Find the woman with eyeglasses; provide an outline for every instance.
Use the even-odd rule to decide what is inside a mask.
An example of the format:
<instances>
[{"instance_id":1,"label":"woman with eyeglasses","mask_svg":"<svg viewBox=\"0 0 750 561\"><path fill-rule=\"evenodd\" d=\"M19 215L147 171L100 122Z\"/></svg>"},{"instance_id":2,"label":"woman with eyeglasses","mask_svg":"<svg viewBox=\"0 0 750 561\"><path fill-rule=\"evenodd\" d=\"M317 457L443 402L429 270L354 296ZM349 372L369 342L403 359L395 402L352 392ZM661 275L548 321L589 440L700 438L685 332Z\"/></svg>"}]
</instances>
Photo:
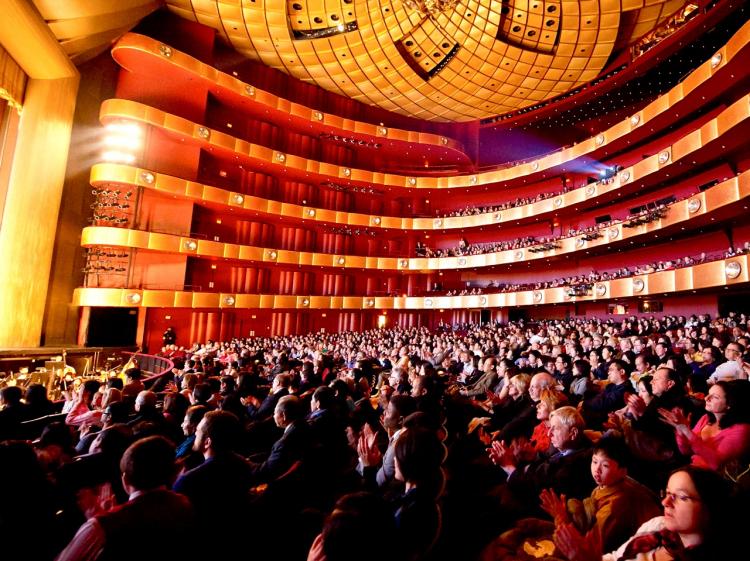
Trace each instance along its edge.
<instances>
[{"instance_id":1,"label":"woman with eyeglasses","mask_svg":"<svg viewBox=\"0 0 750 561\"><path fill-rule=\"evenodd\" d=\"M662 420L674 428L678 447L683 454L692 456L692 465L715 470L720 470L733 463L746 465L750 457L750 382L743 380L721 381L710 387L705 404L706 414L702 416L691 430L687 420L680 412L663 409L659 410Z\"/></svg>"},{"instance_id":2,"label":"woman with eyeglasses","mask_svg":"<svg viewBox=\"0 0 750 561\"><path fill-rule=\"evenodd\" d=\"M732 522L731 489L727 480L711 470L689 466L673 472L662 495L663 515L653 518L642 525L633 537L613 552L602 554L601 537L595 530L583 537L571 523L559 527L555 534L555 543L560 551L571 561L714 561L740 558L731 538L736 535Z\"/></svg>"}]
</instances>

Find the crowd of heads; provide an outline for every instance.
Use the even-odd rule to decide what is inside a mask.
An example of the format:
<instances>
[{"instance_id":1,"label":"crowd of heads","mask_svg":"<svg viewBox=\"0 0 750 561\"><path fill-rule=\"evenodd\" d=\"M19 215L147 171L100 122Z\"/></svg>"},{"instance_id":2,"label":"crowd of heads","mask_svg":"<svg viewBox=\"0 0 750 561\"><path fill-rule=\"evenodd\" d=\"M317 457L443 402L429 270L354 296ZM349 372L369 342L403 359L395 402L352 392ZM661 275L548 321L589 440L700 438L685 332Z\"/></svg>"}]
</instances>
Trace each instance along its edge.
<instances>
[{"instance_id":1,"label":"crowd of heads","mask_svg":"<svg viewBox=\"0 0 750 561\"><path fill-rule=\"evenodd\" d=\"M109 552L139 509L163 509L186 530L203 532L205 542L237 547L248 527L268 538L256 551L258 558L321 559L368 558L360 544L362 531L385 527L397 559L443 559L463 547L467 558L499 559L518 552L532 528L539 540L543 528L556 555L576 559L596 558L623 545L622 556L649 545L639 538L624 543L644 523L649 535L665 531L698 558L711 558L707 548L730 543L732 525L713 501L718 497L726 504L745 489L750 456L749 317L734 313L724 317L631 317L619 321L579 318L555 320L407 328L209 341L184 348L171 344L162 349L176 365L172 372L146 381L138 368L107 382L85 381L65 404L64 420L48 423L41 434L30 434L36 414L49 415L42 388L0 390L3 470L24 469L24 481L47 494L33 505L3 502L2 525L26 537L31 530L13 516L34 514L56 538L42 544L26 541L24 558L69 560L89 541ZM611 512L601 507L603 496L640 505ZM581 511L564 510L565 499L582 501ZM586 500L601 509L586 521ZM618 524L598 524L609 516L622 517ZM521 518L539 521L540 527L518 522ZM300 530L289 536L285 529L290 523Z\"/></svg>"}]
</instances>

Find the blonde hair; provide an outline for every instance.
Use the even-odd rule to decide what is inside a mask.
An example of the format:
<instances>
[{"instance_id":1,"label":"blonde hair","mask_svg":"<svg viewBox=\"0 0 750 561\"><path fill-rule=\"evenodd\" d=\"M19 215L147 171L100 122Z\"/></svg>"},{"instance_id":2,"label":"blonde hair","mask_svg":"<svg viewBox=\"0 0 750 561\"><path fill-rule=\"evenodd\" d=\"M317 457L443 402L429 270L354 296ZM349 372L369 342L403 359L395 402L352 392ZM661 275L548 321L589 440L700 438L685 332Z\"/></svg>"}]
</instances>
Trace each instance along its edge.
<instances>
[{"instance_id":1,"label":"blonde hair","mask_svg":"<svg viewBox=\"0 0 750 561\"><path fill-rule=\"evenodd\" d=\"M527 374L517 374L510 379L509 383L513 385L520 394L525 394L527 391L531 380L531 376Z\"/></svg>"}]
</instances>

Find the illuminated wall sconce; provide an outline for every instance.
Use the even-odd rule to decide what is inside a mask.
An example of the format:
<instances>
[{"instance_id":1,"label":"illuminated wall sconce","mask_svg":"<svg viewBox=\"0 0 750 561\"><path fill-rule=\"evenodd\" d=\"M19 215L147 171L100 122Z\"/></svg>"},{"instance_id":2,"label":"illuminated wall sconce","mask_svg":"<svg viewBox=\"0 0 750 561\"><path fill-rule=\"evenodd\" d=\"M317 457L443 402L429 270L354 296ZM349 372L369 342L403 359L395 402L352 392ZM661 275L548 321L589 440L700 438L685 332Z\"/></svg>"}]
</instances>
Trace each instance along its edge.
<instances>
[{"instance_id":1,"label":"illuminated wall sconce","mask_svg":"<svg viewBox=\"0 0 750 561\"><path fill-rule=\"evenodd\" d=\"M323 113L319 111L315 111L313 114L314 119L318 121L322 121L323 119Z\"/></svg>"},{"instance_id":2,"label":"illuminated wall sconce","mask_svg":"<svg viewBox=\"0 0 750 561\"><path fill-rule=\"evenodd\" d=\"M286 156L284 153L276 152L274 156L275 160L280 163L284 163L286 160Z\"/></svg>"},{"instance_id":3,"label":"illuminated wall sconce","mask_svg":"<svg viewBox=\"0 0 750 561\"><path fill-rule=\"evenodd\" d=\"M411 186L415 186L417 181L416 182L416 178L411 177L409 178L408 179L408 184Z\"/></svg>"},{"instance_id":4,"label":"illuminated wall sconce","mask_svg":"<svg viewBox=\"0 0 750 561\"><path fill-rule=\"evenodd\" d=\"M350 168L344 168L343 173L345 177L351 177L351 173L352 173Z\"/></svg>"},{"instance_id":5,"label":"illuminated wall sconce","mask_svg":"<svg viewBox=\"0 0 750 561\"><path fill-rule=\"evenodd\" d=\"M307 212L307 216L311 218L315 217L316 215L316 210L314 209L308 209Z\"/></svg>"},{"instance_id":6,"label":"illuminated wall sconce","mask_svg":"<svg viewBox=\"0 0 750 561\"><path fill-rule=\"evenodd\" d=\"M173 54L173 52L172 48L167 45L163 44L159 44L158 49L160 54L166 58L171 58Z\"/></svg>"},{"instance_id":7,"label":"illuminated wall sconce","mask_svg":"<svg viewBox=\"0 0 750 561\"><path fill-rule=\"evenodd\" d=\"M209 267L213 270L216 270L217 269L217 265L215 264L213 264Z\"/></svg>"},{"instance_id":8,"label":"illuminated wall sconce","mask_svg":"<svg viewBox=\"0 0 750 561\"><path fill-rule=\"evenodd\" d=\"M198 247L198 243L194 240L184 240L183 244L183 248L188 251L192 251L192 252L196 251Z\"/></svg>"},{"instance_id":9,"label":"illuminated wall sconce","mask_svg":"<svg viewBox=\"0 0 750 561\"><path fill-rule=\"evenodd\" d=\"M197 133L199 137L205 140L209 139L211 134L210 130L206 127L202 126L198 126Z\"/></svg>"},{"instance_id":10,"label":"illuminated wall sconce","mask_svg":"<svg viewBox=\"0 0 750 561\"><path fill-rule=\"evenodd\" d=\"M600 134L595 137L595 143L597 146L601 146L604 143L605 139L604 135Z\"/></svg>"},{"instance_id":11,"label":"illuminated wall sconce","mask_svg":"<svg viewBox=\"0 0 750 561\"><path fill-rule=\"evenodd\" d=\"M424 302L425 306L425 307L430 308L433 306L433 300L430 298L426 298Z\"/></svg>"},{"instance_id":12,"label":"illuminated wall sconce","mask_svg":"<svg viewBox=\"0 0 750 561\"><path fill-rule=\"evenodd\" d=\"M274 250L272 250L268 252L268 257L272 260L276 260L278 257L278 252Z\"/></svg>"},{"instance_id":13,"label":"illuminated wall sconce","mask_svg":"<svg viewBox=\"0 0 750 561\"><path fill-rule=\"evenodd\" d=\"M458 266L466 266L467 262L466 258L464 257L462 257L458 259Z\"/></svg>"},{"instance_id":14,"label":"illuminated wall sconce","mask_svg":"<svg viewBox=\"0 0 750 561\"><path fill-rule=\"evenodd\" d=\"M640 122L640 115L636 114L630 117L630 122L631 126L637 126Z\"/></svg>"},{"instance_id":15,"label":"illuminated wall sconce","mask_svg":"<svg viewBox=\"0 0 750 561\"><path fill-rule=\"evenodd\" d=\"M143 183L149 184L149 185L154 183L155 181L155 175L152 173L148 171L142 171L140 174L140 178Z\"/></svg>"},{"instance_id":16,"label":"illuminated wall sconce","mask_svg":"<svg viewBox=\"0 0 750 561\"><path fill-rule=\"evenodd\" d=\"M700 199L694 198L689 200L687 206L688 210L691 214L696 212L700 209L702 204Z\"/></svg>"},{"instance_id":17,"label":"illuminated wall sconce","mask_svg":"<svg viewBox=\"0 0 750 561\"><path fill-rule=\"evenodd\" d=\"M128 304L135 305L139 304L142 300L142 295L138 292L130 292L125 295L125 300Z\"/></svg>"},{"instance_id":18,"label":"illuminated wall sconce","mask_svg":"<svg viewBox=\"0 0 750 561\"><path fill-rule=\"evenodd\" d=\"M559 197L554 200L554 206L555 208L559 208L561 207L563 203L563 199L560 197Z\"/></svg>"},{"instance_id":19,"label":"illuminated wall sconce","mask_svg":"<svg viewBox=\"0 0 750 561\"><path fill-rule=\"evenodd\" d=\"M229 307L233 307L235 305L236 301L235 297L231 295L227 295L222 298L222 302L223 306Z\"/></svg>"},{"instance_id":20,"label":"illuminated wall sconce","mask_svg":"<svg viewBox=\"0 0 750 561\"><path fill-rule=\"evenodd\" d=\"M346 261L345 257L341 256L337 258L337 261L338 265L342 265L343 266L346 262Z\"/></svg>"},{"instance_id":21,"label":"illuminated wall sconce","mask_svg":"<svg viewBox=\"0 0 750 561\"><path fill-rule=\"evenodd\" d=\"M380 225L382 221L381 217L374 217L372 221L373 221L373 224L378 225Z\"/></svg>"},{"instance_id":22,"label":"illuminated wall sconce","mask_svg":"<svg viewBox=\"0 0 750 561\"><path fill-rule=\"evenodd\" d=\"M443 226L443 221L441 218L437 218L433 220L433 223L434 227L439 228Z\"/></svg>"},{"instance_id":23,"label":"illuminated wall sconce","mask_svg":"<svg viewBox=\"0 0 750 561\"><path fill-rule=\"evenodd\" d=\"M232 197L232 202L237 205L242 205L244 202L244 196L241 194L234 194Z\"/></svg>"},{"instance_id":24,"label":"illuminated wall sconce","mask_svg":"<svg viewBox=\"0 0 750 561\"><path fill-rule=\"evenodd\" d=\"M645 283L643 279L637 278L633 280L633 290L635 293L639 293L643 291L645 287Z\"/></svg>"},{"instance_id":25,"label":"illuminated wall sconce","mask_svg":"<svg viewBox=\"0 0 750 561\"><path fill-rule=\"evenodd\" d=\"M542 301L543 297L543 293L540 291L534 291L533 296L534 301L535 303L539 303Z\"/></svg>"},{"instance_id":26,"label":"illuminated wall sconce","mask_svg":"<svg viewBox=\"0 0 750 561\"><path fill-rule=\"evenodd\" d=\"M723 58L721 53L717 53L712 56L710 60L711 68L715 68L719 66L721 63Z\"/></svg>"},{"instance_id":27,"label":"illuminated wall sconce","mask_svg":"<svg viewBox=\"0 0 750 561\"><path fill-rule=\"evenodd\" d=\"M658 158L658 160L659 164L663 164L668 162L670 159L670 152L669 150L665 150L661 152L660 151Z\"/></svg>"},{"instance_id":28,"label":"illuminated wall sconce","mask_svg":"<svg viewBox=\"0 0 750 561\"><path fill-rule=\"evenodd\" d=\"M731 279L735 279L739 277L742 271L741 264L737 261L731 261L725 264L725 274L727 278Z\"/></svg>"},{"instance_id":29,"label":"illuminated wall sconce","mask_svg":"<svg viewBox=\"0 0 750 561\"><path fill-rule=\"evenodd\" d=\"M591 185L586 188L585 193L587 197L593 196L596 192L596 188L592 185Z\"/></svg>"},{"instance_id":30,"label":"illuminated wall sconce","mask_svg":"<svg viewBox=\"0 0 750 561\"><path fill-rule=\"evenodd\" d=\"M629 180L631 176L629 170L622 171L619 177L621 183L626 183L624 182L630 181Z\"/></svg>"},{"instance_id":31,"label":"illuminated wall sconce","mask_svg":"<svg viewBox=\"0 0 750 561\"><path fill-rule=\"evenodd\" d=\"M604 284L597 284L596 287L596 292L597 296L601 297L607 294L607 286Z\"/></svg>"},{"instance_id":32,"label":"illuminated wall sconce","mask_svg":"<svg viewBox=\"0 0 750 561\"><path fill-rule=\"evenodd\" d=\"M250 85L246 85L245 88L245 94L251 97L255 97L256 93L256 90L254 86Z\"/></svg>"},{"instance_id":33,"label":"illuminated wall sconce","mask_svg":"<svg viewBox=\"0 0 750 561\"><path fill-rule=\"evenodd\" d=\"M619 235L619 229L616 227L614 227L609 229L608 234L609 238L612 239L616 239Z\"/></svg>"},{"instance_id":34,"label":"illuminated wall sconce","mask_svg":"<svg viewBox=\"0 0 750 561\"><path fill-rule=\"evenodd\" d=\"M388 130L387 128L383 126L379 126L377 129L377 134L380 136L387 136L388 134Z\"/></svg>"}]
</instances>

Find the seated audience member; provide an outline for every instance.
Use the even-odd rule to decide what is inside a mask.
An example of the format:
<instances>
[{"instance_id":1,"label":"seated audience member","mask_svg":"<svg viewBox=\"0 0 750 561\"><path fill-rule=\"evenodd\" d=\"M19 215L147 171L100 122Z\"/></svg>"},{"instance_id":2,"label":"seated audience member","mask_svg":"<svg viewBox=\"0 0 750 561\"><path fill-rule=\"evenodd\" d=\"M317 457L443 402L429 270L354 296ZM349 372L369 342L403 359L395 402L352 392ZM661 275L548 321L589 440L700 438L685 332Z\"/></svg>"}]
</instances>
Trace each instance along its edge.
<instances>
[{"instance_id":1,"label":"seated audience member","mask_svg":"<svg viewBox=\"0 0 750 561\"><path fill-rule=\"evenodd\" d=\"M142 380L142 371L138 368L131 368L124 371L125 379L125 384L122 389L122 398L126 401L134 402L139 393L145 390L145 386Z\"/></svg>"},{"instance_id":2,"label":"seated audience member","mask_svg":"<svg viewBox=\"0 0 750 561\"><path fill-rule=\"evenodd\" d=\"M581 412L590 428L599 428L607 420L608 414L622 408L625 404L626 393L633 393L629 375L628 366L622 359L614 359L609 362L608 375L608 383L600 393L582 402Z\"/></svg>"},{"instance_id":3,"label":"seated audience member","mask_svg":"<svg viewBox=\"0 0 750 561\"><path fill-rule=\"evenodd\" d=\"M584 534L596 527L606 551L616 548L632 535L643 523L660 513L658 498L653 492L626 475L629 456L626 444L619 437L605 436L595 446L591 461L590 472L597 486L590 496L581 501L576 499L566 500L565 495L559 495L550 489L543 490L540 495L542 509L553 519L553 523L535 519L523 519L511 530L501 535L486 548L482 556L482 561L498 561L517 558L531 544L535 543L550 550L554 549L552 539L554 528L572 523L578 531Z\"/></svg>"},{"instance_id":4,"label":"seated audience member","mask_svg":"<svg viewBox=\"0 0 750 561\"><path fill-rule=\"evenodd\" d=\"M22 441L7 440L0 442L0 478L3 482L2 495L0 502L0 535L3 539L1 558L9 560L48 561L61 546L55 541L58 531L55 512L57 507L54 500L54 488L50 482L30 443Z\"/></svg>"},{"instance_id":5,"label":"seated audience member","mask_svg":"<svg viewBox=\"0 0 750 561\"><path fill-rule=\"evenodd\" d=\"M584 399L589 398L596 392L595 386L591 378L591 366L589 362L582 359L573 361L572 372L572 379L570 385L569 391L572 404L575 405Z\"/></svg>"},{"instance_id":6,"label":"seated audience member","mask_svg":"<svg viewBox=\"0 0 750 561\"><path fill-rule=\"evenodd\" d=\"M652 379L653 399L647 404L639 395L631 395L628 399L628 415L624 418L610 417L625 438L632 453L641 461L634 464L633 470L638 480L655 487L662 485L670 470L684 462L676 443L672 429L663 422L659 414L659 409L666 409L674 412L678 410L686 416L692 411L693 405L686 396L684 387L679 381L674 371L665 367L658 367Z\"/></svg>"},{"instance_id":7,"label":"seated audience member","mask_svg":"<svg viewBox=\"0 0 750 561\"><path fill-rule=\"evenodd\" d=\"M249 522L249 497L248 492L254 481L252 466L235 451L241 430L238 418L229 412L216 410L206 412L197 427L193 449L203 454L204 462L182 474L173 485L175 491L189 498L197 515L199 526L213 536L223 536L211 545L211 552L218 558L231 558L244 541L243 530Z\"/></svg>"},{"instance_id":8,"label":"seated audience member","mask_svg":"<svg viewBox=\"0 0 750 561\"><path fill-rule=\"evenodd\" d=\"M287 395L278 400L274 413L274 421L277 427L283 430L283 435L274 444L268 457L265 461L258 463L249 462L251 474L256 483L261 482L267 482L282 475L297 462L306 462L311 442L311 433L304 416L303 404L298 397Z\"/></svg>"},{"instance_id":9,"label":"seated audience member","mask_svg":"<svg viewBox=\"0 0 750 561\"><path fill-rule=\"evenodd\" d=\"M393 536L395 532L395 523L392 511L382 498L374 494L362 492L342 496L336 503L332 511L326 519L322 531L315 539L308 554L307 561L350 561L354 556L359 561L383 561L383 550L379 547L372 547L363 541L362 536L371 534L375 528L380 536ZM388 554L389 561L405 561L401 550L397 547L390 547Z\"/></svg>"},{"instance_id":10,"label":"seated audience member","mask_svg":"<svg viewBox=\"0 0 750 561\"><path fill-rule=\"evenodd\" d=\"M54 403L47 397L47 389L41 384L31 384L26 389L24 399L26 406L26 415L28 419L35 419L56 413L57 409Z\"/></svg>"},{"instance_id":11,"label":"seated audience member","mask_svg":"<svg viewBox=\"0 0 750 561\"><path fill-rule=\"evenodd\" d=\"M550 451L551 446L549 418L551 413L564 405L567 401L565 394L554 388L547 388L541 391L539 400L536 405L537 413L537 417L539 424L535 427L531 437L531 443L534 448L535 452L541 456L548 456L555 451Z\"/></svg>"},{"instance_id":12,"label":"seated audience member","mask_svg":"<svg viewBox=\"0 0 750 561\"><path fill-rule=\"evenodd\" d=\"M443 491L444 477L441 467L446 455L446 449L433 431L412 427L403 430L395 445L395 478L404 483L404 493L396 502L395 520L396 528L396 545L408 560L422 559L427 555L437 540L440 531L441 519L440 509L437 501Z\"/></svg>"},{"instance_id":13,"label":"seated audience member","mask_svg":"<svg viewBox=\"0 0 750 561\"><path fill-rule=\"evenodd\" d=\"M99 390L101 385L98 380L86 380L80 387L76 398L73 403L72 407L68 412L65 420L66 424L79 427L85 424L101 426L101 415L102 411L97 409L93 405L94 399Z\"/></svg>"},{"instance_id":14,"label":"seated audience member","mask_svg":"<svg viewBox=\"0 0 750 561\"><path fill-rule=\"evenodd\" d=\"M541 372L534 375L530 380L528 393L530 400L524 409L521 409L518 414L503 425L493 439L500 441L509 441L518 435L522 435L529 438L533 432L534 427L537 425L537 411L536 406L544 389L554 388L556 384L554 377L550 374L546 372Z\"/></svg>"},{"instance_id":15,"label":"seated audience member","mask_svg":"<svg viewBox=\"0 0 750 561\"><path fill-rule=\"evenodd\" d=\"M184 440L176 447L176 460L184 460L186 469L190 469L200 464L203 460L202 453L194 451L194 445L196 438L197 426L209 410L206 406L200 405L193 405L188 408L184 416L181 426L184 436Z\"/></svg>"},{"instance_id":16,"label":"seated audience member","mask_svg":"<svg viewBox=\"0 0 750 561\"><path fill-rule=\"evenodd\" d=\"M264 421L272 418L277 404L281 398L289 394L289 390L292 380L291 374L279 374L274 378L270 392L262 401L255 397L251 396L241 399L242 404L246 406L249 420L254 421Z\"/></svg>"},{"instance_id":17,"label":"seated audience member","mask_svg":"<svg viewBox=\"0 0 750 561\"><path fill-rule=\"evenodd\" d=\"M735 380L730 382L720 381L710 387L705 404L706 414L702 416L691 430L688 420L679 410L674 412L664 409L659 410L663 420L674 428L679 449L683 454L692 455L692 465L715 470L720 470L733 463L735 469L739 466L746 467L750 458L750 382L743 380Z\"/></svg>"},{"instance_id":18,"label":"seated audience member","mask_svg":"<svg viewBox=\"0 0 750 561\"><path fill-rule=\"evenodd\" d=\"M708 383L712 384L718 381L726 381L740 379L747 379L747 374L745 374L743 367L744 362L742 356L745 350L743 344L732 342L726 345L725 352L726 361L718 365L708 379Z\"/></svg>"},{"instance_id":19,"label":"seated audience member","mask_svg":"<svg viewBox=\"0 0 750 561\"><path fill-rule=\"evenodd\" d=\"M365 471L365 477L369 479L375 470L375 480L378 486L382 487L390 483L395 478L395 466L394 462L395 444L400 436L404 419L416 411L416 401L410 395L392 395L383 416L383 424L388 434L389 440L388 446L382 459L377 457L372 448L357 450ZM380 465L378 470L366 468L376 468Z\"/></svg>"},{"instance_id":20,"label":"seated audience member","mask_svg":"<svg viewBox=\"0 0 750 561\"><path fill-rule=\"evenodd\" d=\"M195 528L193 511L187 499L168 489L175 476L174 447L163 437L154 436L137 441L126 450L120 462L123 485L130 498L127 502L89 520L83 524L71 542L57 557L57 561L85 561L98 559L162 561L166 559L188 560L197 558L195 543ZM148 547L143 546L147 539Z\"/></svg>"},{"instance_id":21,"label":"seated audience member","mask_svg":"<svg viewBox=\"0 0 750 561\"><path fill-rule=\"evenodd\" d=\"M703 560L708 561L735 558L739 544L736 532L739 526L732 523L733 510L728 482L714 472L694 467L685 467L677 470L669 477L662 501L664 513L645 522L630 539L613 552L602 555L601 537L595 529L583 536L572 523L562 525L555 533L555 544L571 561L656 561Z\"/></svg>"},{"instance_id":22,"label":"seated audience member","mask_svg":"<svg viewBox=\"0 0 750 561\"><path fill-rule=\"evenodd\" d=\"M23 394L22 388L15 386L8 386L0 389L0 441L13 439L20 437L21 426L21 422L27 419L27 406L22 402Z\"/></svg>"},{"instance_id":23,"label":"seated audience member","mask_svg":"<svg viewBox=\"0 0 750 561\"><path fill-rule=\"evenodd\" d=\"M491 459L507 474L507 488L512 497L512 503L523 509L529 514L535 513L534 505L541 490L550 486L557 492L572 498L585 498L593 488L593 482L580 476L589 469L591 453L591 444L584 435L584 420L574 407L564 406L552 412L549 419L551 443L557 451L550 456L524 464L519 462L508 447L499 441L493 441L490 453Z\"/></svg>"},{"instance_id":24,"label":"seated audience member","mask_svg":"<svg viewBox=\"0 0 750 561\"><path fill-rule=\"evenodd\" d=\"M464 387L459 390L460 394L469 397L474 398L478 396L485 396L487 392L497 383L496 359L493 357L489 357L484 360L482 368L482 372L478 379L471 384Z\"/></svg>"}]
</instances>

